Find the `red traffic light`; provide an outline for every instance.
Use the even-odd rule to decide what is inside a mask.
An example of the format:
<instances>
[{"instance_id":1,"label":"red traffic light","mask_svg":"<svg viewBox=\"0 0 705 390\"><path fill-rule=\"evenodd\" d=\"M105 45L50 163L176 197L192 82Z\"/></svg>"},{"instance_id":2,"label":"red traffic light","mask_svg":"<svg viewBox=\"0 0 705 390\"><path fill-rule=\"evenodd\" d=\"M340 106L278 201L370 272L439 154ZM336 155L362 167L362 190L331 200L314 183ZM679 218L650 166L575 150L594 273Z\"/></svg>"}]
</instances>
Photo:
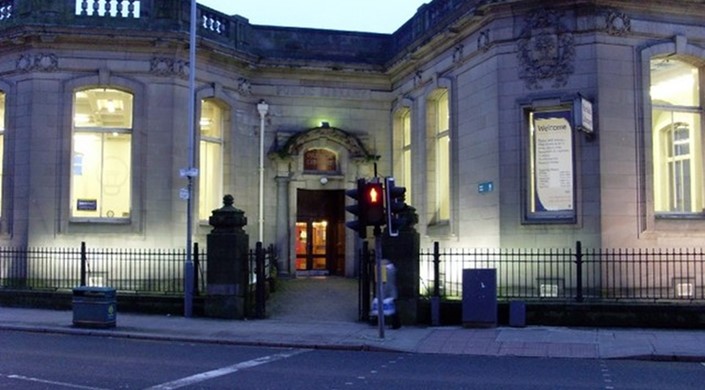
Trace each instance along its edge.
<instances>
[{"instance_id":1,"label":"red traffic light","mask_svg":"<svg viewBox=\"0 0 705 390\"><path fill-rule=\"evenodd\" d=\"M385 224L384 195L383 187L381 183L367 183L364 188L363 196L365 205L364 214L365 214L364 219L366 224L370 226L380 226Z\"/></svg>"}]
</instances>

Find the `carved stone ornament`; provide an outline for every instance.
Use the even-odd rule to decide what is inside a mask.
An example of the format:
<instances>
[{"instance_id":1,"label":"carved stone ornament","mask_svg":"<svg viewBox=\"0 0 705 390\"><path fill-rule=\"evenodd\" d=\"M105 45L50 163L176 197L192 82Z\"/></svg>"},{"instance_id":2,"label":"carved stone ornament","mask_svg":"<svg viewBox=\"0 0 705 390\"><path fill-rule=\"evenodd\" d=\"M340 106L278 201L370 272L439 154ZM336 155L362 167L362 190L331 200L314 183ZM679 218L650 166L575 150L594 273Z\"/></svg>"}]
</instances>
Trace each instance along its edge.
<instances>
[{"instance_id":1,"label":"carved stone ornament","mask_svg":"<svg viewBox=\"0 0 705 390\"><path fill-rule=\"evenodd\" d=\"M478 51L485 52L489 51L490 41L490 30L486 30L480 32L477 42L477 47Z\"/></svg>"},{"instance_id":2,"label":"carved stone ornament","mask_svg":"<svg viewBox=\"0 0 705 390\"><path fill-rule=\"evenodd\" d=\"M318 127L301 132L294 135L287 140L284 146L277 150L278 157L285 158L299 154L306 144L321 139L326 139L342 146L349 151L351 159L364 160L374 159L375 156L371 155L366 149L362 142L355 136L335 127Z\"/></svg>"},{"instance_id":3,"label":"carved stone ornament","mask_svg":"<svg viewBox=\"0 0 705 390\"><path fill-rule=\"evenodd\" d=\"M189 67L187 62L180 60L176 60L169 58L160 58L154 57L150 63L150 72L155 75L167 77L168 76L175 76L183 78L187 78L189 73Z\"/></svg>"},{"instance_id":4,"label":"carved stone ornament","mask_svg":"<svg viewBox=\"0 0 705 390\"><path fill-rule=\"evenodd\" d=\"M251 84L249 80L245 78L239 78L238 81L237 89L238 93L242 96L250 96L252 93L252 88Z\"/></svg>"},{"instance_id":5,"label":"carved stone ornament","mask_svg":"<svg viewBox=\"0 0 705 390\"><path fill-rule=\"evenodd\" d=\"M422 85L423 78L423 74L421 70L417 70L414 75L413 81L414 85L414 87L418 87Z\"/></svg>"},{"instance_id":6,"label":"carved stone ornament","mask_svg":"<svg viewBox=\"0 0 705 390\"><path fill-rule=\"evenodd\" d=\"M51 72L58 70L58 57L54 54L40 53L42 54L30 55L21 55L16 62L16 67L19 71L26 72L34 71Z\"/></svg>"},{"instance_id":7,"label":"carved stone ornament","mask_svg":"<svg viewBox=\"0 0 705 390\"><path fill-rule=\"evenodd\" d=\"M615 36L622 36L627 34L631 29L631 21L629 17L625 13L615 10L609 10L606 16L606 30L608 34Z\"/></svg>"},{"instance_id":8,"label":"carved stone ornament","mask_svg":"<svg viewBox=\"0 0 705 390\"><path fill-rule=\"evenodd\" d=\"M575 49L573 36L561 22L558 12L547 10L542 10L534 13L527 18L527 22L518 42L518 59L520 64L519 77L524 80L529 89L541 89L540 81L553 80L553 88L559 88L565 85L569 76L574 72Z\"/></svg>"},{"instance_id":9,"label":"carved stone ornament","mask_svg":"<svg viewBox=\"0 0 705 390\"><path fill-rule=\"evenodd\" d=\"M461 61L464 55L464 45L460 44L455 47L453 54L453 62L456 63Z\"/></svg>"}]
</instances>

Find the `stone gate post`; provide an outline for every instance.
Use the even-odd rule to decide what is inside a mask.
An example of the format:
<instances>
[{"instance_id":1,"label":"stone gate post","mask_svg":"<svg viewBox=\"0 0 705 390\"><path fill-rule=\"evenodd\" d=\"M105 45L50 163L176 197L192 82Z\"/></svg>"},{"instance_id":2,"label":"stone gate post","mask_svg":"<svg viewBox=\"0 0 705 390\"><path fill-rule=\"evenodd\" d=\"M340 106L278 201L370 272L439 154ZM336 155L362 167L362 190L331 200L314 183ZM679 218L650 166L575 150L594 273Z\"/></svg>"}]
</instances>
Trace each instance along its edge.
<instances>
[{"instance_id":1,"label":"stone gate post","mask_svg":"<svg viewBox=\"0 0 705 390\"><path fill-rule=\"evenodd\" d=\"M233 319L243 319L247 314L247 298L249 283L249 263L248 259L249 245L249 238L243 229L247 222L244 212L233 206L234 200L230 194L223 197L224 206L212 212L209 222L213 229L207 236L207 291L204 310L206 316L211 317Z\"/></svg>"}]
</instances>

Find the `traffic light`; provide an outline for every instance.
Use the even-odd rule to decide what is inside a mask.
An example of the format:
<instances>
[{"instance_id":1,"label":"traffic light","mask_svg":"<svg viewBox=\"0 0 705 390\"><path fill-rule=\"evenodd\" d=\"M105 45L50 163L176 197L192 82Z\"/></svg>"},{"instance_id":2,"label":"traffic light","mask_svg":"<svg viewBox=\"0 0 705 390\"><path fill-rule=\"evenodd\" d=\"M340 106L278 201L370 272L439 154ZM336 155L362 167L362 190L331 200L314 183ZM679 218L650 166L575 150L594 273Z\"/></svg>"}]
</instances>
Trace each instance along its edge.
<instances>
[{"instance_id":1,"label":"traffic light","mask_svg":"<svg viewBox=\"0 0 705 390\"><path fill-rule=\"evenodd\" d=\"M365 219L366 213L366 206L365 201L367 197L363 196L366 186L366 179L358 179L356 188L351 190L346 190L346 195L354 200L356 203L346 206L346 210L355 216L356 219L346 222L346 226L358 233L359 238L363 239L366 238L366 231L367 224Z\"/></svg>"},{"instance_id":2,"label":"traffic light","mask_svg":"<svg viewBox=\"0 0 705 390\"><path fill-rule=\"evenodd\" d=\"M363 211L365 223L368 226L383 226L386 222L384 204L384 191L382 183L376 182L370 182L365 185L363 194L364 202L366 207Z\"/></svg>"},{"instance_id":3,"label":"traffic light","mask_svg":"<svg viewBox=\"0 0 705 390\"><path fill-rule=\"evenodd\" d=\"M406 187L395 187L395 180L392 176L385 179L385 199L387 206L386 210L387 228L389 235L393 237L398 236L399 229L406 223L405 218L399 214L406 208L405 199Z\"/></svg>"}]
</instances>

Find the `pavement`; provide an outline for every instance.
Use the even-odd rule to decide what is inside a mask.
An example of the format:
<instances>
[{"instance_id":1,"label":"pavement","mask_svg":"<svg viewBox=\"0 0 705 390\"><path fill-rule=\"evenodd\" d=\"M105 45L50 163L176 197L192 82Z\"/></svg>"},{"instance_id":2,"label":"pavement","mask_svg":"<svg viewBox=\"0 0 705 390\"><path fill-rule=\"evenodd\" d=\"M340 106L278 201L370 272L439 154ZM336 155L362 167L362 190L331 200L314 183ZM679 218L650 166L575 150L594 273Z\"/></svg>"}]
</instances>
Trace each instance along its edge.
<instances>
[{"instance_id":1,"label":"pavement","mask_svg":"<svg viewBox=\"0 0 705 390\"><path fill-rule=\"evenodd\" d=\"M638 359L705 362L705 331L695 330L640 329L628 328L576 328L545 326L470 328L455 326L403 326L399 329L383 328L356 320L356 303L340 300L341 296L349 296L350 290L356 288L354 284L345 281L342 288L316 281L325 290L310 289L308 282L292 282L276 293L280 299L273 299L268 309L269 318L260 320L229 320L193 317L123 313L118 310L116 326L104 330L73 326L73 311L0 307L0 331L19 331L156 340L260 346L348 350L393 351L406 352L490 356L510 356L556 358L610 359ZM330 308L331 302L337 302L333 313L321 314L321 304ZM316 291L315 295L321 298L321 291L327 299L314 300L305 291Z\"/></svg>"}]
</instances>

